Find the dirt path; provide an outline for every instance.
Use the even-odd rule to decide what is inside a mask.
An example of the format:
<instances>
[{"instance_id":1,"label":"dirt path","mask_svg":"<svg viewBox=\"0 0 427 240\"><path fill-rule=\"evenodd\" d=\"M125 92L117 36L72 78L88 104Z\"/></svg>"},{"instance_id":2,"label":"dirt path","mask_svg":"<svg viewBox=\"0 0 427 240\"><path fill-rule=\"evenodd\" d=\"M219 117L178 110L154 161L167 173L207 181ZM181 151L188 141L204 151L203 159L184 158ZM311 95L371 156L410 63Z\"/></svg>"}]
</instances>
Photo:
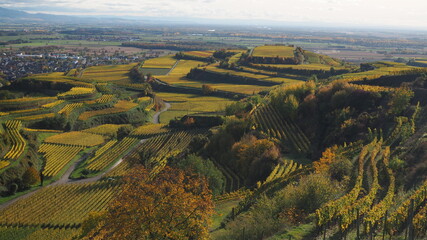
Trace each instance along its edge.
<instances>
[{"instance_id":1,"label":"dirt path","mask_svg":"<svg viewBox=\"0 0 427 240\"><path fill-rule=\"evenodd\" d=\"M167 76L173 71L178 64L179 64L180 60L177 60L175 63L166 75Z\"/></svg>"},{"instance_id":2,"label":"dirt path","mask_svg":"<svg viewBox=\"0 0 427 240\"><path fill-rule=\"evenodd\" d=\"M154 114L152 122L155 123L160 123L159 118L160 114L168 110L171 106L171 104L166 102L165 101L165 106L166 104L165 108L164 108L160 111L155 114Z\"/></svg>"},{"instance_id":3,"label":"dirt path","mask_svg":"<svg viewBox=\"0 0 427 240\"><path fill-rule=\"evenodd\" d=\"M142 139L139 143L134 146L126 155L121 158L112 166L101 174L100 174L97 176L89 178L75 180L73 179L69 179L68 177L64 178L67 179L63 183L85 183L94 182L99 180L106 174L112 170L120 164L123 160L125 158L130 154L132 153L132 151L149 139ZM56 183L59 181L55 182Z\"/></svg>"},{"instance_id":4,"label":"dirt path","mask_svg":"<svg viewBox=\"0 0 427 240\"><path fill-rule=\"evenodd\" d=\"M129 153L120 159L110 168L99 175L91 178L75 180L69 178L71 174L75 169L80 162L83 161L91 155L87 153L74 163L68 169L59 180L30 192L18 197L11 200L0 205L0 210L5 208L9 206L17 201L21 199L26 198L34 194L44 188L48 186L54 186L63 184L78 183L83 183L94 182L100 180L102 176L109 172L120 164L126 156L130 154L133 150L148 140L143 138L138 145L137 143L129 152ZM171 106L171 104L165 102L165 108L155 114L152 121L154 123L159 123L159 115L164 112L168 110Z\"/></svg>"}]
</instances>

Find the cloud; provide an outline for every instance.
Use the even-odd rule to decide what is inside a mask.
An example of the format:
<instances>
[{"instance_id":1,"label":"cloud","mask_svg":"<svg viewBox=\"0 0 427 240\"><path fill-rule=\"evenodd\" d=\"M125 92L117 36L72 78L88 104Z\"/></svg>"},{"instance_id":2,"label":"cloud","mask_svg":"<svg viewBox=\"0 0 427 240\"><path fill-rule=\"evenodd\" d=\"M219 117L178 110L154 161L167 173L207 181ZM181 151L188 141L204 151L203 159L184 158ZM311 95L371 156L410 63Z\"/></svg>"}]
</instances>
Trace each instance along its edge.
<instances>
[{"instance_id":1,"label":"cloud","mask_svg":"<svg viewBox=\"0 0 427 240\"><path fill-rule=\"evenodd\" d=\"M359 25L385 25L406 26L427 27L427 15L425 11L427 7L427 1L417 0L407 0L403 3L399 1L381 0L154 0L94 0L90 1L76 0L0 0L0 6L33 11L53 12L61 12L65 14L116 15L145 16L191 17L200 18L235 19L259 19L292 22L299 22L334 23Z\"/></svg>"}]
</instances>

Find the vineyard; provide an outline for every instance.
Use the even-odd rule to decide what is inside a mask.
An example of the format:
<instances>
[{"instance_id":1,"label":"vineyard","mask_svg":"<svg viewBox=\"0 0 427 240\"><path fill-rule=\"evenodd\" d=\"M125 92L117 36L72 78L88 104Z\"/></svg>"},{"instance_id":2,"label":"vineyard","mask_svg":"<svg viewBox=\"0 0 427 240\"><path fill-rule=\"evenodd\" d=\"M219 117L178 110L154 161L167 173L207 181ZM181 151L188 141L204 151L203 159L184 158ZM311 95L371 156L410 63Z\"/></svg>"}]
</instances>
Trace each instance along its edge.
<instances>
[{"instance_id":1,"label":"vineyard","mask_svg":"<svg viewBox=\"0 0 427 240\"><path fill-rule=\"evenodd\" d=\"M285 119L278 111L270 106L268 105L257 109L253 114L253 118L257 128L258 128L265 133L273 137L285 142L291 142L297 152L305 153L309 152L310 148L310 142L309 140L298 126L289 119Z\"/></svg>"},{"instance_id":2,"label":"vineyard","mask_svg":"<svg viewBox=\"0 0 427 240\"><path fill-rule=\"evenodd\" d=\"M70 228L51 228L29 227L0 227L0 240L20 239L33 240L55 240L59 239L70 240L79 235L80 233L80 229Z\"/></svg>"},{"instance_id":3,"label":"vineyard","mask_svg":"<svg viewBox=\"0 0 427 240\"><path fill-rule=\"evenodd\" d=\"M85 69L82 74L81 79L88 81L94 81L103 83L104 82L118 81L123 80L128 78L127 74L131 68L135 66L137 64L128 64L124 65L115 65L99 66L95 66Z\"/></svg>"},{"instance_id":4,"label":"vineyard","mask_svg":"<svg viewBox=\"0 0 427 240\"><path fill-rule=\"evenodd\" d=\"M106 168L119 158L125 154L132 146L138 142L138 139L132 138L127 137L117 143L113 142L108 142L110 148L106 149L100 149L101 151L91 159L88 160L86 169L93 171L100 171Z\"/></svg>"},{"instance_id":5,"label":"vineyard","mask_svg":"<svg viewBox=\"0 0 427 240\"><path fill-rule=\"evenodd\" d=\"M117 132L119 128L127 126L131 126L127 124L104 124L95 127L83 130L81 131L84 132L95 134L97 134L107 136L113 137L112 136L116 135Z\"/></svg>"},{"instance_id":6,"label":"vineyard","mask_svg":"<svg viewBox=\"0 0 427 240\"><path fill-rule=\"evenodd\" d=\"M92 117L109 114L113 114L117 113L126 112L135 107L139 105L136 103L131 102L123 100L116 102L116 104L111 108L107 108L99 110L89 111L84 112L80 115L78 119L83 121L88 119Z\"/></svg>"},{"instance_id":7,"label":"vineyard","mask_svg":"<svg viewBox=\"0 0 427 240\"><path fill-rule=\"evenodd\" d=\"M67 99L80 98L87 97L95 93L96 91L96 89L92 87L91 88L81 87L73 87L73 88L66 92L59 94L58 93L58 98L61 99Z\"/></svg>"},{"instance_id":8,"label":"vineyard","mask_svg":"<svg viewBox=\"0 0 427 240\"><path fill-rule=\"evenodd\" d=\"M18 201L10 206L6 209L0 210L1 219L0 220L0 226L7 227L19 227L68 228L78 228L89 212L98 212L106 209L108 204L120 191L120 184L116 181L99 181L101 182L78 184L71 184L55 186L49 186L44 188L27 198Z\"/></svg>"},{"instance_id":9,"label":"vineyard","mask_svg":"<svg viewBox=\"0 0 427 240\"><path fill-rule=\"evenodd\" d=\"M45 140L46 143L69 145L87 147L95 146L104 143L105 139L102 136L95 134L85 132L81 132L75 131L73 132L68 132L52 136L46 139Z\"/></svg>"},{"instance_id":10,"label":"vineyard","mask_svg":"<svg viewBox=\"0 0 427 240\"><path fill-rule=\"evenodd\" d=\"M147 168L151 169L151 175L154 176L161 171L161 170L167 163L168 158L176 156L186 149L193 137L199 134L205 134L205 130L196 130L192 131L181 131L170 133L164 134L150 138L142 144L134 151L129 154L126 158L131 160L140 158L143 163ZM126 164L120 164L124 166L118 168L117 173L115 168L111 174L116 176L120 173L123 173L126 168Z\"/></svg>"},{"instance_id":11,"label":"vineyard","mask_svg":"<svg viewBox=\"0 0 427 240\"><path fill-rule=\"evenodd\" d=\"M279 164L277 165L266 179L265 181L261 183L261 182L258 183L258 187L260 187L265 184L275 181L279 179L285 179L289 177L296 171L302 169L303 166L291 160L286 160L283 164Z\"/></svg>"},{"instance_id":12,"label":"vineyard","mask_svg":"<svg viewBox=\"0 0 427 240\"><path fill-rule=\"evenodd\" d=\"M5 125L6 129L7 136L11 144L11 147L9 151L5 154L3 158L6 159L13 160L19 158L19 157L24 151L26 146L26 142L25 140L19 132L22 127L22 123L21 122L16 120L11 120L13 121L6 121Z\"/></svg>"},{"instance_id":13,"label":"vineyard","mask_svg":"<svg viewBox=\"0 0 427 240\"><path fill-rule=\"evenodd\" d=\"M402 203L396 209L395 196L395 177L393 171L389 168L390 147L384 146L382 141L373 140L373 142L363 147L357 158L358 168L356 181L354 187L345 195L333 201L329 202L316 211L317 224L323 229L325 233L335 225L338 225L339 233L346 235L350 231L355 228L359 238L359 234L363 234L369 236L376 232L380 232L392 236L401 234L409 225L413 226L413 235L422 236L425 232L425 227L426 217L425 212L427 197L427 181L421 186ZM386 179L386 185L380 185L378 178L379 174L379 169L383 169ZM363 191L367 191L365 196L360 197ZM365 186L370 186L366 190ZM378 195L383 197L378 199ZM384 193L379 194L380 191Z\"/></svg>"},{"instance_id":14,"label":"vineyard","mask_svg":"<svg viewBox=\"0 0 427 240\"><path fill-rule=\"evenodd\" d=\"M73 111L74 110L78 108L83 106L83 103L70 103L72 104L68 104L63 107L59 112L58 110L58 114L66 114L64 115L69 116Z\"/></svg>"},{"instance_id":15,"label":"vineyard","mask_svg":"<svg viewBox=\"0 0 427 240\"><path fill-rule=\"evenodd\" d=\"M150 59L145 61L143 65L143 69L146 68L158 68L169 69L178 61L170 56L164 56L166 57L154 58Z\"/></svg>"},{"instance_id":16,"label":"vineyard","mask_svg":"<svg viewBox=\"0 0 427 240\"><path fill-rule=\"evenodd\" d=\"M145 138L150 137L156 135L168 133L171 131L167 126L166 124L147 124L149 125L144 125L137 128L131 133L131 135L140 137Z\"/></svg>"},{"instance_id":17,"label":"vineyard","mask_svg":"<svg viewBox=\"0 0 427 240\"><path fill-rule=\"evenodd\" d=\"M79 146L67 146L52 144L46 144L41 145L38 151L40 153L42 153L46 163L43 171L43 175L49 177L57 175L70 161L74 159L77 155L83 148Z\"/></svg>"},{"instance_id":18,"label":"vineyard","mask_svg":"<svg viewBox=\"0 0 427 240\"><path fill-rule=\"evenodd\" d=\"M425 238L427 226L427 180L414 177L422 185L408 191L401 175L416 173L424 177L421 151L414 151L411 145L425 145L425 132L416 139L413 135L426 129L417 125L426 118L424 105L410 102L404 107L405 95L399 95L400 87L365 85L383 76L399 76L406 71L417 71L421 68L402 63L384 62L368 63L371 68L367 69L293 46L267 45L245 50L225 50L236 54L215 58L220 53L213 50L180 52L176 54L123 65L111 65L74 69L66 73L35 74L23 79L21 85L29 85L16 99L0 100L0 200L23 196L4 205L0 202L0 239L78 239L83 222L90 213L104 211L121 190L123 179L138 164L143 164L149 171L152 180L167 166L178 166L193 155L204 164L211 161L209 170L215 169L222 189L213 195L215 203L230 204L230 211L222 213L226 220L218 225L222 232L253 221L261 226L270 220L250 218L259 214L257 207L271 212L282 232L288 233L310 225L310 237L321 239L375 239L379 237L397 239ZM329 185L338 189L310 212L296 208L291 198L301 193L297 190L291 194L278 192L285 188L301 190L305 178L317 174L329 179ZM299 105L314 103L320 121L310 125L303 122L308 117L287 116L280 103L276 104L272 96L282 92L286 95L293 91ZM350 115L359 110L358 102L347 108L338 107L332 112L327 112L323 98L346 96L348 90L358 99L372 98L369 109ZM330 132L342 137L335 146L325 146L329 128L323 122L336 121L340 128ZM316 164L325 149L339 149L331 152L322 173L317 172ZM143 74L153 73L148 81L130 79L129 73L136 65ZM403 106L401 115L392 115L390 98ZM242 236L218 239L245 239L245 231L256 231L246 225L241 226ZM208 129L197 129L213 119L222 124ZM332 171L346 172L340 181L332 177ZM421 99L425 92L421 90L423 82L419 79L417 96ZM351 139L348 143L345 128L352 124ZM407 163L402 156L408 153L417 159ZM277 209L275 197L282 199L283 209ZM263 232L252 239L268 239L268 234ZM31 88L47 90L45 92L31 92ZM334 165L338 159L348 165ZM313 85L304 96L308 83ZM377 117L386 123L374 122ZM325 75L312 75L316 71ZM311 188L313 197L317 190Z\"/></svg>"},{"instance_id":19,"label":"vineyard","mask_svg":"<svg viewBox=\"0 0 427 240\"><path fill-rule=\"evenodd\" d=\"M294 47L283 46L277 45L279 46L273 46L265 45L267 46L262 46L256 47L253 51L252 56L259 57L277 57L275 56L282 57L294 57Z\"/></svg>"}]
</instances>

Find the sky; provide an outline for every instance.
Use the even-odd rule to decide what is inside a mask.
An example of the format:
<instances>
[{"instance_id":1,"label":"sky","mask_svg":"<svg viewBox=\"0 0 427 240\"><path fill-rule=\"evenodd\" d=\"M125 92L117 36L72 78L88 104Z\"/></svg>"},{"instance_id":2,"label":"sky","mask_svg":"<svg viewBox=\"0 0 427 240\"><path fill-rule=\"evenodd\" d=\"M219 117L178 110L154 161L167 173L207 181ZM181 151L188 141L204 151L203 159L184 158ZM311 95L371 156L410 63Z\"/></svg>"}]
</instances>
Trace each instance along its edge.
<instances>
[{"instance_id":1,"label":"sky","mask_svg":"<svg viewBox=\"0 0 427 240\"><path fill-rule=\"evenodd\" d=\"M0 0L0 7L10 8L24 11L66 15L112 15L116 16L161 17L196 18L240 20L246 19L276 21L291 23L301 23L330 24L358 26L387 26L419 28L427 30L427 1L423 0L303 0L107 0Z\"/></svg>"}]
</instances>

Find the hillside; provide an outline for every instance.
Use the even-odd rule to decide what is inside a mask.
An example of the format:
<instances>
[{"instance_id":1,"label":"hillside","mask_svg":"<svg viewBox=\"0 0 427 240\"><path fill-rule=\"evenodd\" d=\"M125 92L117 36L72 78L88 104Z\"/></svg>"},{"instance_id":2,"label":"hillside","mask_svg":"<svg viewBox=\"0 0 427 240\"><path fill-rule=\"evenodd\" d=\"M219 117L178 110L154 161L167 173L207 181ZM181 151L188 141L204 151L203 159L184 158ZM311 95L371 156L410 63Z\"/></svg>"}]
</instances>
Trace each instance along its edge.
<instances>
[{"instance_id":1,"label":"hillside","mask_svg":"<svg viewBox=\"0 0 427 240\"><path fill-rule=\"evenodd\" d=\"M145 236L149 239L248 239L363 239L384 237L422 239L426 237L427 186L425 133L427 126L426 96L427 86L426 68L391 62L378 62L355 65L291 45L265 45L251 49L193 50L125 65L106 65L28 76L1 88L2 96L9 96L0 101L0 239L130 239L134 236ZM145 226L145 231L134 226Z\"/></svg>"}]
</instances>

